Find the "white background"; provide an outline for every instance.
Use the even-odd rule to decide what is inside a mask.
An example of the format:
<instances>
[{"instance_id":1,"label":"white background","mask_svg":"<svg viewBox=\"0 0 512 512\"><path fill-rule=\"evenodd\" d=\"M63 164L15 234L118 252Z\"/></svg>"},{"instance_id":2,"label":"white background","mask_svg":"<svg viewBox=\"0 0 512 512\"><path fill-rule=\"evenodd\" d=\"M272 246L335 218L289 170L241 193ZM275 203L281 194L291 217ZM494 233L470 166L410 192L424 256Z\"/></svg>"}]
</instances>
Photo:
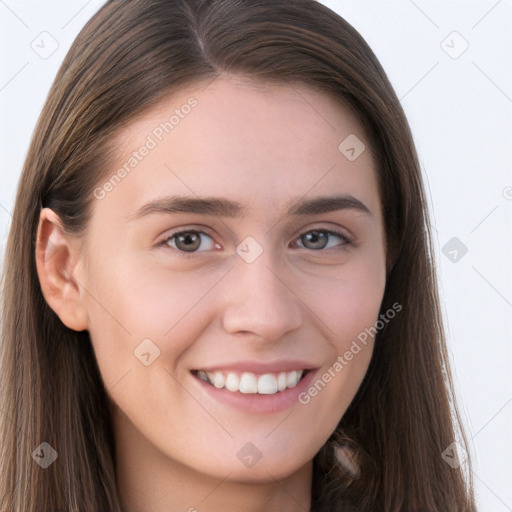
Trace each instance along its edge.
<instances>
[{"instance_id":1,"label":"white background","mask_svg":"<svg viewBox=\"0 0 512 512\"><path fill-rule=\"evenodd\" d=\"M414 134L431 201L436 238L437 262L450 351L455 372L457 391L473 452L475 481L480 512L512 512L512 376L512 179L510 150L512 146L512 0L449 1L411 0L379 1L360 1L324 0L325 4L340 14L362 34L379 58L401 100ZM0 0L0 227L0 241L3 245L11 217L16 186L32 132L50 85L67 50L80 29L102 3L98 0L34 1ZM441 250L454 236L467 247L468 252L454 263ZM47 31L58 44L58 49L44 60L30 47L37 44L51 50L52 41L42 31Z\"/></svg>"}]
</instances>

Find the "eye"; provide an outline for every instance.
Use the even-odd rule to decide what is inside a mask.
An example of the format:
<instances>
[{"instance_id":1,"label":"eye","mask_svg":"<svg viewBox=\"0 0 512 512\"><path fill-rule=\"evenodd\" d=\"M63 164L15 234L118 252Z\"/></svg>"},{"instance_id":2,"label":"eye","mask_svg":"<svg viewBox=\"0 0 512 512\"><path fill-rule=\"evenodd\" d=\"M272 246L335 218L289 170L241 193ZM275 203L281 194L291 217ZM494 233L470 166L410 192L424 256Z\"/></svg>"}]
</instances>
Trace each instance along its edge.
<instances>
[{"instance_id":1,"label":"eye","mask_svg":"<svg viewBox=\"0 0 512 512\"><path fill-rule=\"evenodd\" d=\"M331 230L312 230L300 236L299 240L302 245L298 247L309 249L316 250L328 249L336 246L351 245L351 240L346 235L340 232ZM341 241L341 243L337 242L332 238L336 238Z\"/></svg>"},{"instance_id":2,"label":"eye","mask_svg":"<svg viewBox=\"0 0 512 512\"><path fill-rule=\"evenodd\" d=\"M215 243L212 237L203 231L195 230L183 230L169 235L161 244L172 248L182 253L192 253L201 252L222 248L219 244ZM344 233L332 230L320 229L314 229L303 234L296 240L291 246L319 251L317 250L328 249L338 246L352 245L352 241Z\"/></svg>"},{"instance_id":3,"label":"eye","mask_svg":"<svg viewBox=\"0 0 512 512\"><path fill-rule=\"evenodd\" d=\"M173 248L183 252L201 252L213 249L218 246L209 235L203 232L194 230L183 231L177 232L169 236L163 243ZM203 237L208 238L207 243L203 243Z\"/></svg>"}]
</instances>

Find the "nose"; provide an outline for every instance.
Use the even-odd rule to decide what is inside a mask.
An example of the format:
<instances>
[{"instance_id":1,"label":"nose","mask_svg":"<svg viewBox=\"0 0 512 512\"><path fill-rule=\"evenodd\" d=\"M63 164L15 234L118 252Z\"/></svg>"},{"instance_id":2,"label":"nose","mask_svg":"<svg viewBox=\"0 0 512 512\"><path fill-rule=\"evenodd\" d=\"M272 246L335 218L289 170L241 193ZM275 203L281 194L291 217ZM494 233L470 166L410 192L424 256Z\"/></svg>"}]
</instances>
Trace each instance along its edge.
<instances>
[{"instance_id":1,"label":"nose","mask_svg":"<svg viewBox=\"0 0 512 512\"><path fill-rule=\"evenodd\" d=\"M303 319L302 303L291 285L287 280L284 271L274 264L270 267L270 258L265 257L265 252L255 261L249 264L242 260L237 261L236 266L229 274L229 279L225 283L222 322L224 330L232 335L241 333L252 336L262 341L274 342L301 326Z\"/></svg>"}]
</instances>

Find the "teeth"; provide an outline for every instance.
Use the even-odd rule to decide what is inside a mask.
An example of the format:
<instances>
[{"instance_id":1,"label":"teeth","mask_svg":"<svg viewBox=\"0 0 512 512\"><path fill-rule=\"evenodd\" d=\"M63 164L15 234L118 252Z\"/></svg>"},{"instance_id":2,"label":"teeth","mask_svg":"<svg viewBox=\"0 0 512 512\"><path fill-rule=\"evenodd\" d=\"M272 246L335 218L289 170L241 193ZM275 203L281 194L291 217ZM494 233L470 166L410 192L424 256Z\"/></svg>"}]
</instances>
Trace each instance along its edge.
<instances>
[{"instance_id":1,"label":"teeth","mask_svg":"<svg viewBox=\"0 0 512 512\"><path fill-rule=\"evenodd\" d=\"M258 394L275 394L278 389L277 384L277 380L275 376L271 374L263 374L258 380Z\"/></svg>"},{"instance_id":2,"label":"teeth","mask_svg":"<svg viewBox=\"0 0 512 512\"><path fill-rule=\"evenodd\" d=\"M277 385L278 391L282 391L286 389L287 387L287 379L286 372L280 372L277 379Z\"/></svg>"},{"instance_id":3,"label":"teeth","mask_svg":"<svg viewBox=\"0 0 512 512\"><path fill-rule=\"evenodd\" d=\"M201 371L198 372L198 375L201 379L202 380L206 382L209 382L209 380L205 372L201 370Z\"/></svg>"},{"instance_id":4,"label":"teeth","mask_svg":"<svg viewBox=\"0 0 512 512\"><path fill-rule=\"evenodd\" d=\"M264 394L268 395L283 391L288 388L292 388L296 386L300 380L303 374L303 370L297 370L275 374L269 373L261 375L257 375L251 372L244 372L240 376L232 372L225 374L221 372L206 372L201 370L197 373L198 377L220 389L224 388L232 392L240 392L246 394Z\"/></svg>"},{"instance_id":5,"label":"teeth","mask_svg":"<svg viewBox=\"0 0 512 512\"><path fill-rule=\"evenodd\" d=\"M211 380L213 382L214 386L218 388L222 388L224 387L226 382L225 378L223 374L219 372L216 372Z\"/></svg>"},{"instance_id":6,"label":"teeth","mask_svg":"<svg viewBox=\"0 0 512 512\"><path fill-rule=\"evenodd\" d=\"M287 387L292 388L296 386L300 378L301 374L302 373L298 374L298 372L294 371L287 373L286 377L287 379Z\"/></svg>"},{"instance_id":7,"label":"teeth","mask_svg":"<svg viewBox=\"0 0 512 512\"><path fill-rule=\"evenodd\" d=\"M234 373L228 373L225 386L229 391L239 391L240 380L239 380L238 376Z\"/></svg>"},{"instance_id":8,"label":"teeth","mask_svg":"<svg viewBox=\"0 0 512 512\"><path fill-rule=\"evenodd\" d=\"M252 373L245 372L242 375L240 380L239 391L246 394L253 394L258 392L258 382L255 375Z\"/></svg>"}]
</instances>

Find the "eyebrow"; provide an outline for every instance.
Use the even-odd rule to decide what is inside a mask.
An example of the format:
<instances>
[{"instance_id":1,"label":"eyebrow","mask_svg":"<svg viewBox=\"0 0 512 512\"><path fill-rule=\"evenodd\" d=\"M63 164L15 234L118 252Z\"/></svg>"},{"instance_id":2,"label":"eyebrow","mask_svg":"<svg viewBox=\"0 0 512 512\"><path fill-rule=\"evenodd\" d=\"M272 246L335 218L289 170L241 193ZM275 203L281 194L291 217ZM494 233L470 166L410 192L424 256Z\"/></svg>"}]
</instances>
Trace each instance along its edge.
<instances>
[{"instance_id":1,"label":"eyebrow","mask_svg":"<svg viewBox=\"0 0 512 512\"><path fill-rule=\"evenodd\" d=\"M129 220L155 214L188 213L204 214L208 215L232 218L240 218L245 217L248 211L246 207L237 202L217 197L203 197L171 196L164 198L160 198L149 202L141 207L135 214L130 216ZM285 216L293 216L316 215L341 210L355 210L371 216L372 214L367 206L358 199L351 195L329 196L319 197L304 201L300 199L294 199L287 203L285 210Z\"/></svg>"}]
</instances>

